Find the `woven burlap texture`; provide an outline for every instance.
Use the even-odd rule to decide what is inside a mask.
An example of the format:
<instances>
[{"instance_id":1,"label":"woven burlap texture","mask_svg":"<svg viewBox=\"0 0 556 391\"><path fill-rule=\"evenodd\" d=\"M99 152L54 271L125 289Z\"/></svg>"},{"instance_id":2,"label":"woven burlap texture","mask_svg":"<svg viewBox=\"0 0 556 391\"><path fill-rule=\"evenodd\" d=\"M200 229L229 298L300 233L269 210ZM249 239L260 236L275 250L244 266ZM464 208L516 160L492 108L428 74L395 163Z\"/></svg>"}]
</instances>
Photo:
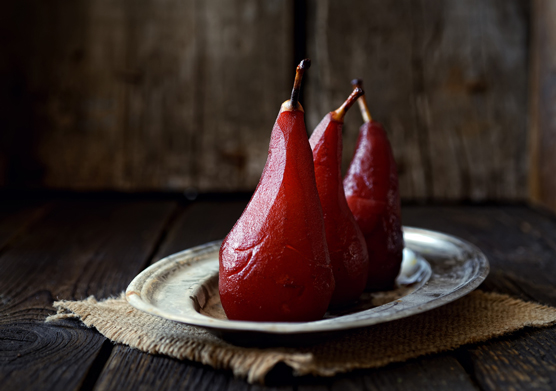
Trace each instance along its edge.
<instances>
[{"instance_id":1,"label":"woven burlap texture","mask_svg":"<svg viewBox=\"0 0 556 391\"><path fill-rule=\"evenodd\" d=\"M246 377L250 383L263 382L266 374L278 363L282 362L291 367L296 375L310 374L328 376L358 368L374 368L424 355L453 349L465 344L483 341L529 326L540 327L556 323L556 308L525 302L506 295L476 291L459 300L428 312L399 320L349 332L314 346L299 348L248 348L231 345L203 330L147 314L129 305L123 296L98 302L93 296L81 301L58 301L54 303L59 313L46 319L50 322L67 318L79 318L86 326L95 328L113 342L124 344L148 353L165 355L179 359L193 360L217 368L231 369L237 377Z\"/></svg>"}]
</instances>

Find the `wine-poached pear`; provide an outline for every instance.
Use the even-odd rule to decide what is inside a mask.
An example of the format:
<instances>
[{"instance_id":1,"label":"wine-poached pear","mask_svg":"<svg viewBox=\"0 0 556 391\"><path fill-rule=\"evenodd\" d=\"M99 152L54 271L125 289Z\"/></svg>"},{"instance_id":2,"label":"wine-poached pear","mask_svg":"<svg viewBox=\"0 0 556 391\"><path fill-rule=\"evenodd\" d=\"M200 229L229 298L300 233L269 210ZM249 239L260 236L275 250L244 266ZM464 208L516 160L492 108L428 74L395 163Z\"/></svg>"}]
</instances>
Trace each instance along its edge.
<instances>
[{"instance_id":1,"label":"wine-poached pear","mask_svg":"<svg viewBox=\"0 0 556 391\"><path fill-rule=\"evenodd\" d=\"M304 112L298 100L302 76L311 63L304 59L297 68L291 99L283 103L272 131L267 161L258 185L249 203L241 216L223 242L219 253L219 287L221 302L227 317L232 320L286 322L301 322L321 319L328 308L335 285L325 235L323 215L316 186L312 154L304 124Z\"/></svg>"},{"instance_id":2,"label":"wine-poached pear","mask_svg":"<svg viewBox=\"0 0 556 391\"><path fill-rule=\"evenodd\" d=\"M341 167L342 143L342 129L345 113L362 94L364 90L357 88L349 97L340 108L327 114L315 129L309 140L313 153L317 186L320 199L323 210L326 236L335 282L335 288L331 301L331 306L342 306L357 300L364 290L367 282L369 258L364 238L347 203L342 182Z\"/></svg>"},{"instance_id":3,"label":"wine-poached pear","mask_svg":"<svg viewBox=\"0 0 556 391\"><path fill-rule=\"evenodd\" d=\"M404 246L401 219L399 188L397 170L390 143L383 127L380 123L372 119L363 95L358 100L365 123L360 127L359 134L354 155L344 180L344 186L347 202L365 238L369 255L369 265L367 285L367 290L384 290L393 288L401 266ZM354 88L361 88L363 83L359 80L353 80Z\"/></svg>"}]
</instances>

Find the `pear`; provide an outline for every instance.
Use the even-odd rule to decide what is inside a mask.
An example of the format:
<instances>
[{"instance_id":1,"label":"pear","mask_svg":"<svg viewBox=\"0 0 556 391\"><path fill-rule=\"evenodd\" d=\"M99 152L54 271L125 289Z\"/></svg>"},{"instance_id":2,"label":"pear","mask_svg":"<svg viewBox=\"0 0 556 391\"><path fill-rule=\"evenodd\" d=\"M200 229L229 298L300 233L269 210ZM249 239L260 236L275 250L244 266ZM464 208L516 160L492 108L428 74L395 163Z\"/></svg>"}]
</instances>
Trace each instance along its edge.
<instances>
[{"instance_id":1,"label":"pear","mask_svg":"<svg viewBox=\"0 0 556 391\"><path fill-rule=\"evenodd\" d=\"M362 115L365 122L360 128L354 155L343 182L347 202L365 238L369 255L369 269L366 289L371 291L392 289L401 266L404 244L403 239L398 178L396 165L387 135L382 125L371 117L365 98L361 96L358 100ZM356 80L352 81L354 88L362 88L362 81Z\"/></svg>"},{"instance_id":2,"label":"pear","mask_svg":"<svg viewBox=\"0 0 556 391\"><path fill-rule=\"evenodd\" d=\"M272 131L267 161L258 185L250 201L241 216L223 242L219 254L219 289L222 306L228 318L234 320L286 322L303 322L321 319L328 308L335 285L325 235L323 216L316 185L312 155L304 123L304 111L298 100L303 73L310 65L310 60L304 60L297 66L294 86L290 99L283 103Z\"/></svg>"},{"instance_id":3,"label":"pear","mask_svg":"<svg viewBox=\"0 0 556 391\"><path fill-rule=\"evenodd\" d=\"M358 98L364 94L362 89L356 88L340 108L327 114L313 132L309 140L313 153L317 186L320 199L323 210L326 236L335 282L335 288L331 301L331 306L343 306L356 301L365 289L368 274L369 258L364 238L347 203L342 182L341 167L342 143L342 128L345 114Z\"/></svg>"}]
</instances>

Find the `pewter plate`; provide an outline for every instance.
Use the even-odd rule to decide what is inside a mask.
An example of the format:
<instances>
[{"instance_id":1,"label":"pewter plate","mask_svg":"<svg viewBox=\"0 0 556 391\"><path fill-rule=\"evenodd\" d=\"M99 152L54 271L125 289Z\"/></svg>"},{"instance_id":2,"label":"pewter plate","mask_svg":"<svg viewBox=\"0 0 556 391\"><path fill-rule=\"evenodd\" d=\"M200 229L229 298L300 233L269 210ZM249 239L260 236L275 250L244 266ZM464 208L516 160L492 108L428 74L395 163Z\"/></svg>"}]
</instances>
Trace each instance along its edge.
<instances>
[{"instance_id":1,"label":"pewter plate","mask_svg":"<svg viewBox=\"0 0 556 391\"><path fill-rule=\"evenodd\" d=\"M171 255L150 266L137 276L127 288L126 297L130 304L140 310L171 320L205 328L213 333L233 341L275 340L280 342L307 337L374 325L414 315L440 306L460 298L475 289L486 277L489 271L488 261L482 252L473 245L458 238L433 231L404 227L405 248L402 269L397 280L397 288L389 292L364 293L357 304L347 307L329 311L322 320L301 323L233 321L227 319L221 306L218 291L218 256L220 241L209 243Z\"/></svg>"}]
</instances>

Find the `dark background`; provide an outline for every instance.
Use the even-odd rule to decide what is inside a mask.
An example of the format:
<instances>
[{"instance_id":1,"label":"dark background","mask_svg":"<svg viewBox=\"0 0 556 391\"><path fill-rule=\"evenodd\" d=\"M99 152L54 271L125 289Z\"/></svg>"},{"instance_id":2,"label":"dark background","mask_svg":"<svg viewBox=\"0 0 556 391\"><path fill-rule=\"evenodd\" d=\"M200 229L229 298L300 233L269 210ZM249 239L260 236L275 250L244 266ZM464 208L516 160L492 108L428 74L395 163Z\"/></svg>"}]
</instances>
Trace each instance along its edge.
<instances>
[{"instance_id":1,"label":"dark background","mask_svg":"<svg viewBox=\"0 0 556 391\"><path fill-rule=\"evenodd\" d=\"M351 78L363 78L372 116L386 125L398 165L402 199L422 201L539 201L556 209L555 151L556 63L551 49L556 50L555 5L551 1L501 0L398 0L394 1L240 0L23 0L1 4L0 115L0 185L5 189L30 189L180 192L225 192L252 191L259 179L266 157L270 132L281 103L289 97L296 63L305 56L314 61L305 81L302 99L309 134L326 113L338 107L349 94ZM361 117L355 109L346 118L344 142L344 166L350 162Z\"/></svg>"}]
</instances>

